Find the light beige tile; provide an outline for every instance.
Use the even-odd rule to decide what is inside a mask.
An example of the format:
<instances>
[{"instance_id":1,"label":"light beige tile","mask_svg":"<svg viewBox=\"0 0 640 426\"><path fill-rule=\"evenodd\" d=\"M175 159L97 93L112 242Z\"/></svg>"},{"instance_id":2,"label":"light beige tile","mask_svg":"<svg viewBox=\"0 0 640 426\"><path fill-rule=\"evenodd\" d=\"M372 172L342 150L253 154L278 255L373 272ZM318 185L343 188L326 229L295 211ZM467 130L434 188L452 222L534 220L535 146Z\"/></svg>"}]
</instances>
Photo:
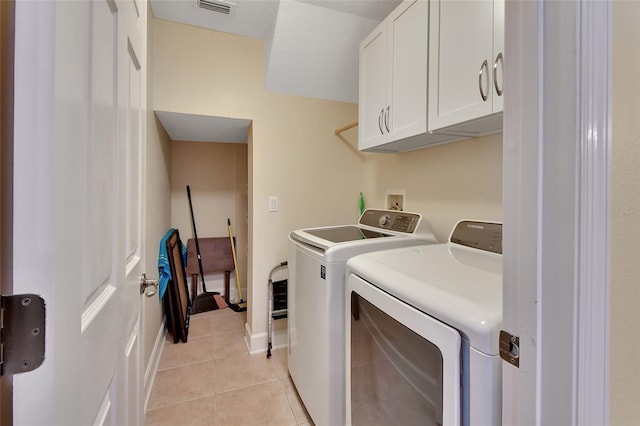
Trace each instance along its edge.
<instances>
[{"instance_id":1,"label":"light beige tile","mask_svg":"<svg viewBox=\"0 0 640 426\"><path fill-rule=\"evenodd\" d=\"M166 341L159 365L159 370L195 363L207 361L213 359L213 336L193 337L189 338L187 343L182 343L174 344Z\"/></svg>"},{"instance_id":2,"label":"light beige tile","mask_svg":"<svg viewBox=\"0 0 640 426\"><path fill-rule=\"evenodd\" d=\"M234 315L241 321L243 325L242 325L244 328L244 323L248 322L247 321L247 311L245 310L246 311L237 312L230 308L226 308L228 309L224 309L221 311L229 314ZM230 302L233 303L233 302L234 301Z\"/></svg>"},{"instance_id":3,"label":"light beige tile","mask_svg":"<svg viewBox=\"0 0 640 426\"><path fill-rule=\"evenodd\" d=\"M221 310L211 310L213 311L208 311L197 313L192 313L191 318L202 318L209 317L209 318L217 314Z\"/></svg>"},{"instance_id":4,"label":"light beige tile","mask_svg":"<svg viewBox=\"0 0 640 426\"><path fill-rule=\"evenodd\" d=\"M220 359L248 354L248 350L244 338L244 334L243 330L235 330L226 332L216 333L214 336L214 359Z\"/></svg>"},{"instance_id":5,"label":"light beige tile","mask_svg":"<svg viewBox=\"0 0 640 426\"><path fill-rule=\"evenodd\" d=\"M200 363L190 364L183 366L158 371L156 375L148 407L150 410L178 403L214 395L215 391L214 384L214 361L208 361Z\"/></svg>"},{"instance_id":6,"label":"light beige tile","mask_svg":"<svg viewBox=\"0 0 640 426\"><path fill-rule=\"evenodd\" d=\"M199 337L213 334L212 319L211 315L207 313L202 313L190 317L189 326L189 331L188 338L190 339L195 337Z\"/></svg>"},{"instance_id":7,"label":"light beige tile","mask_svg":"<svg viewBox=\"0 0 640 426\"><path fill-rule=\"evenodd\" d=\"M281 379L289 377L287 352L287 348L280 348L278 349L272 350L272 354L271 361L277 378Z\"/></svg>"},{"instance_id":8,"label":"light beige tile","mask_svg":"<svg viewBox=\"0 0 640 426\"><path fill-rule=\"evenodd\" d=\"M148 411L145 418L145 426L173 426L177 425L186 426L217 426L217 420L216 399L213 395L209 397L203 398L176 404L153 410Z\"/></svg>"},{"instance_id":9,"label":"light beige tile","mask_svg":"<svg viewBox=\"0 0 640 426\"><path fill-rule=\"evenodd\" d=\"M223 313L211 317L212 323L212 330L214 334L231 331L238 331L238 330L243 332L244 328L244 322L241 314L235 312L229 309L224 309L219 311Z\"/></svg>"},{"instance_id":10,"label":"light beige tile","mask_svg":"<svg viewBox=\"0 0 640 426\"><path fill-rule=\"evenodd\" d=\"M283 389L293 413L295 418L298 423L303 423L313 424L312 420L307 411L290 377L280 380Z\"/></svg>"},{"instance_id":11,"label":"light beige tile","mask_svg":"<svg viewBox=\"0 0 640 426\"><path fill-rule=\"evenodd\" d=\"M216 360L214 378L216 385L216 393L221 393L265 382L275 381L276 377L272 366L269 359L268 361L264 355L256 355L243 354L232 357Z\"/></svg>"},{"instance_id":12,"label":"light beige tile","mask_svg":"<svg viewBox=\"0 0 640 426\"><path fill-rule=\"evenodd\" d=\"M224 308L222 309L215 310L210 312L210 315L213 317L231 314L235 313L230 309L228 308Z\"/></svg>"},{"instance_id":13,"label":"light beige tile","mask_svg":"<svg viewBox=\"0 0 640 426\"><path fill-rule=\"evenodd\" d=\"M240 426L263 425L292 426L297 424L280 384L276 381L260 384L217 395L219 426L235 425Z\"/></svg>"},{"instance_id":14,"label":"light beige tile","mask_svg":"<svg viewBox=\"0 0 640 426\"><path fill-rule=\"evenodd\" d=\"M238 316L243 323L245 323L247 319L247 312L246 310L237 312L230 308L228 308L224 310L228 313ZM235 301L233 300L232 299L231 304L234 304Z\"/></svg>"}]
</instances>

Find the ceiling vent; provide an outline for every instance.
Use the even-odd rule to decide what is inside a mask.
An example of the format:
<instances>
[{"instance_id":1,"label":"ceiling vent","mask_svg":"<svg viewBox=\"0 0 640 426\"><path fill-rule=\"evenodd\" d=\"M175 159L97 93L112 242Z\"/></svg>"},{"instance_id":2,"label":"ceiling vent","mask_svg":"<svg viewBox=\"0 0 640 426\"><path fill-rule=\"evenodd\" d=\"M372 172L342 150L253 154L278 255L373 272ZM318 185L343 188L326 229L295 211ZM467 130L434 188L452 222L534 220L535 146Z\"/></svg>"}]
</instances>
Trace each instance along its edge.
<instances>
[{"instance_id":1,"label":"ceiling vent","mask_svg":"<svg viewBox=\"0 0 640 426\"><path fill-rule=\"evenodd\" d=\"M237 4L221 0L196 0L197 7L218 13L226 15L230 15L234 13Z\"/></svg>"}]
</instances>

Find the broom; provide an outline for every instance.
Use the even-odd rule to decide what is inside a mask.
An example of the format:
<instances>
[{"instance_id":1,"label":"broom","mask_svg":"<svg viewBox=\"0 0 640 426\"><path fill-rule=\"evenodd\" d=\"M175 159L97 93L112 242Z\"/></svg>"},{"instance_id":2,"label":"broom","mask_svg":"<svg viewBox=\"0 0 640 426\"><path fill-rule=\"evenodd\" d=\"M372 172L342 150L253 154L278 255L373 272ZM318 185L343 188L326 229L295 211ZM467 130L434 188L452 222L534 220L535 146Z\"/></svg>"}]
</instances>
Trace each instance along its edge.
<instances>
[{"instance_id":1,"label":"broom","mask_svg":"<svg viewBox=\"0 0 640 426\"><path fill-rule=\"evenodd\" d=\"M191 198L191 194L189 185L186 186L187 191L191 216L193 230L196 248L200 276L202 280L202 293L193 297L191 314L194 314L225 308L227 304L218 292L207 292L204 275L200 250L196 227Z\"/></svg>"},{"instance_id":2,"label":"broom","mask_svg":"<svg viewBox=\"0 0 640 426\"><path fill-rule=\"evenodd\" d=\"M234 241L231 226L230 219L227 219L229 236L231 244L234 263L235 268L237 291L238 289L239 302L236 304L229 304L229 309L230 308L236 312L242 312L247 310L247 303L243 299L240 280L239 272L238 268Z\"/></svg>"}]
</instances>

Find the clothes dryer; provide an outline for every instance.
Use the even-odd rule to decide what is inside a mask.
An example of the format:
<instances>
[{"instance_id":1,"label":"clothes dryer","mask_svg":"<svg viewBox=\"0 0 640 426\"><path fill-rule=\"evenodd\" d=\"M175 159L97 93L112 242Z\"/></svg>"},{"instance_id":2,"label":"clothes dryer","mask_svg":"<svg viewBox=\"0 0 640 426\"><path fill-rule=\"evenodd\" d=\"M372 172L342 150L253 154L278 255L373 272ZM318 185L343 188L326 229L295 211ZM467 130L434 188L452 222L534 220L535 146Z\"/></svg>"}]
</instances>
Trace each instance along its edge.
<instances>
[{"instance_id":1,"label":"clothes dryer","mask_svg":"<svg viewBox=\"0 0 640 426\"><path fill-rule=\"evenodd\" d=\"M473 221L461 221L455 227L447 243L385 250L352 257L347 264L345 323L347 376L345 389L347 402L345 423L351 425L404 425L499 426L501 422L501 359L499 355L499 335L502 322L502 224Z\"/></svg>"}]
</instances>

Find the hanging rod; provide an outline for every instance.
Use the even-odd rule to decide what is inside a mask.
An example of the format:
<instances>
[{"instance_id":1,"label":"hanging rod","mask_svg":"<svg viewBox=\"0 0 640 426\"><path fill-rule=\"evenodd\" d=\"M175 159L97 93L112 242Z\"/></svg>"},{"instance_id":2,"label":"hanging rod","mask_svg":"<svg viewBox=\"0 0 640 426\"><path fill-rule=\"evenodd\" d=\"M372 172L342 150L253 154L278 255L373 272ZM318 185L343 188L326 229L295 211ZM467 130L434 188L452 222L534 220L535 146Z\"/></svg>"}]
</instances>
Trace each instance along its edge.
<instances>
[{"instance_id":1,"label":"hanging rod","mask_svg":"<svg viewBox=\"0 0 640 426\"><path fill-rule=\"evenodd\" d=\"M343 132L352 128L358 126L358 121L356 121L351 123L334 130L334 134L337 135L338 135Z\"/></svg>"}]
</instances>

